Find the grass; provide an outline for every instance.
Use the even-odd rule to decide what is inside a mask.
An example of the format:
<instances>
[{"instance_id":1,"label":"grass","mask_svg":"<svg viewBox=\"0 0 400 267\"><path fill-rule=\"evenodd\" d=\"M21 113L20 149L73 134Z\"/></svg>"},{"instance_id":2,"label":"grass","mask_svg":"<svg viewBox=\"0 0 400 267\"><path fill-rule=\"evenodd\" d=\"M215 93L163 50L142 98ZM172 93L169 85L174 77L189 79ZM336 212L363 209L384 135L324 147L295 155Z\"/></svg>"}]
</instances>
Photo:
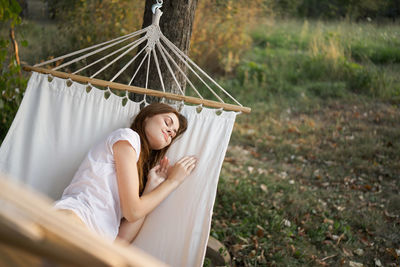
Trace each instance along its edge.
<instances>
[{"instance_id":1,"label":"grass","mask_svg":"<svg viewBox=\"0 0 400 267\"><path fill-rule=\"evenodd\" d=\"M400 262L400 196L400 126L399 25L378 26L362 24L282 21L263 25L251 32L253 47L242 59L237 68L237 75L221 81L243 103L252 107L252 114L238 117L222 170L213 219L211 234L225 244L232 257L232 266L347 266L361 263L365 266L374 266L380 262L383 266L398 266Z\"/></svg>"},{"instance_id":2,"label":"grass","mask_svg":"<svg viewBox=\"0 0 400 267\"><path fill-rule=\"evenodd\" d=\"M277 265L282 266L305 265L338 265L352 261L373 265L376 257L386 266L399 264L398 255L391 253L399 249L400 211L398 203L400 163L400 113L397 106L356 97L348 100L313 100L311 105L307 100L297 101L296 105L286 103L257 105L253 115L242 115L238 119L222 170L212 224L212 235L224 243L233 257L233 266ZM357 249L363 249L363 256L356 254Z\"/></svg>"},{"instance_id":3,"label":"grass","mask_svg":"<svg viewBox=\"0 0 400 267\"><path fill-rule=\"evenodd\" d=\"M400 64L399 27L395 25L383 26L352 24L342 22L338 23L302 22L288 20L260 26L251 33L254 43L253 49L249 51L238 66L238 78L241 86L248 87L254 92L258 93L258 97L268 98L269 94L281 94L291 97L303 94L314 95L320 97L343 97L346 91L388 99L400 96L400 79L398 73ZM248 103L253 103L253 97L253 93L246 99Z\"/></svg>"}]
</instances>

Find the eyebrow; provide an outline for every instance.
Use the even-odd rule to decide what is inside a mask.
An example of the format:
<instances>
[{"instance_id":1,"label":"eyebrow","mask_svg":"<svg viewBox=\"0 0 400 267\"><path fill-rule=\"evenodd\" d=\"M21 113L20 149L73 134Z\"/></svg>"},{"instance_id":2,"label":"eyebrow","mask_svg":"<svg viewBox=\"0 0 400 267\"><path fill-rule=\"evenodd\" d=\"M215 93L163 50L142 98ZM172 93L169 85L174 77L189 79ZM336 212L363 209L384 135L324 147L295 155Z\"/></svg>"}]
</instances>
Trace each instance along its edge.
<instances>
[{"instance_id":1,"label":"eyebrow","mask_svg":"<svg viewBox=\"0 0 400 267\"><path fill-rule=\"evenodd\" d=\"M171 116L167 115L167 117L171 120L172 124L174 123L173 118L172 120ZM174 129L174 132L177 133L177 129Z\"/></svg>"}]
</instances>

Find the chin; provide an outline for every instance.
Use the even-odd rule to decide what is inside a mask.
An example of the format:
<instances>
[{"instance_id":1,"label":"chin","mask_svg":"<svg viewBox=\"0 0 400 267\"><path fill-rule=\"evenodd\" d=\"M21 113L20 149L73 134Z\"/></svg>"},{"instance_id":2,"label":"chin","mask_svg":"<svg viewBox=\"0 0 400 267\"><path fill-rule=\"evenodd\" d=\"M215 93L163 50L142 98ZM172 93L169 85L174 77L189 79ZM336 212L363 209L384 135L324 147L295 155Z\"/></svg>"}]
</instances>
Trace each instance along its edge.
<instances>
[{"instance_id":1,"label":"chin","mask_svg":"<svg viewBox=\"0 0 400 267\"><path fill-rule=\"evenodd\" d=\"M165 148L169 145L163 144L163 146L162 144L158 150L160 150Z\"/></svg>"},{"instance_id":2,"label":"chin","mask_svg":"<svg viewBox=\"0 0 400 267\"><path fill-rule=\"evenodd\" d=\"M151 146L153 150L160 150L168 146L167 144L163 143L156 143L152 145Z\"/></svg>"}]
</instances>

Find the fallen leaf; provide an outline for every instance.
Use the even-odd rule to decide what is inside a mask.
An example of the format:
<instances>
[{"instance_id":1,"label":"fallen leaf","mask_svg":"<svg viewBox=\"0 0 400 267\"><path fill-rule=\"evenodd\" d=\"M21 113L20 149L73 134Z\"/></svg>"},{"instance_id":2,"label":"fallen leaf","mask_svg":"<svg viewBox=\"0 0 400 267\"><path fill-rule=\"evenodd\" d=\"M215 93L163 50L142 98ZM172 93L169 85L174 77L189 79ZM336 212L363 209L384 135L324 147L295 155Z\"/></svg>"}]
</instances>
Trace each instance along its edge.
<instances>
[{"instance_id":1,"label":"fallen leaf","mask_svg":"<svg viewBox=\"0 0 400 267\"><path fill-rule=\"evenodd\" d=\"M266 185L265 184L261 184L260 186L261 190L267 193L268 193L268 189Z\"/></svg>"},{"instance_id":2,"label":"fallen leaf","mask_svg":"<svg viewBox=\"0 0 400 267\"><path fill-rule=\"evenodd\" d=\"M326 218L324 218L324 223L332 224L335 222L333 220Z\"/></svg>"},{"instance_id":3,"label":"fallen leaf","mask_svg":"<svg viewBox=\"0 0 400 267\"><path fill-rule=\"evenodd\" d=\"M296 141L301 144L306 144L307 142L305 139L301 138L300 138Z\"/></svg>"},{"instance_id":4,"label":"fallen leaf","mask_svg":"<svg viewBox=\"0 0 400 267\"><path fill-rule=\"evenodd\" d=\"M264 236L264 231L260 229L258 229L256 233L256 235L260 238Z\"/></svg>"},{"instance_id":5,"label":"fallen leaf","mask_svg":"<svg viewBox=\"0 0 400 267\"><path fill-rule=\"evenodd\" d=\"M336 208L338 211L342 211L346 209L345 208L344 206L336 206Z\"/></svg>"},{"instance_id":6,"label":"fallen leaf","mask_svg":"<svg viewBox=\"0 0 400 267\"><path fill-rule=\"evenodd\" d=\"M378 267L382 266L382 264L380 260L375 258L374 260L375 262L375 266L379 266Z\"/></svg>"},{"instance_id":7,"label":"fallen leaf","mask_svg":"<svg viewBox=\"0 0 400 267\"><path fill-rule=\"evenodd\" d=\"M305 236L306 234L305 235L305 230L300 227L298 227L298 235L301 236Z\"/></svg>"},{"instance_id":8,"label":"fallen leaf","mask_svg":"<svg viewBox=\"0 0 400 267\"><path fill-rule=\"evenodd\" d=\"M284 226L289 227L291 227L291 222L289 220L285 219L283 221Z\"/></svg>"},{"instance_id":9,"label":"fallen leaf","mask_svg":"<svg viewBox=\"0 0 400 267\"><path fill-rule=\"evenodd\" d=\"M265 138L269 141L273 141L277 138L275 136L267 135L265 135Z\"/></svg>"},{"instance_id":10,"label":"fallen leaf","mask_svg":"<svg viewBox=\"0 0 400 267\"><path fill-rule=\"evenodd\" d=\"M363 186L365 187L364 188L369 191L372 189L372 186L368 184Z\"/></svg>"},{"instance_id":11,"label":"fallen leaf","mask_svg":"<svg viewBox=\"0 0 400 267\"><path fill-rule=\"evenodd\" d=\"M279 176L283 179L286 179L288 175L287 172L283 171L280 173L279 172Z\"/></svg>"},{"instance_id":12,"label":"fallen leaf","mask_svg":"<svg viewBox=\"0 0 400 267\"><path fill-rule=\"evenodd\" d=\"M365 266L361 263L356 262L352 261L350 261L349 264L350 267L362 267Z\"/></svg>"},{"instance_id":13,"label":"fallen leaf","mask_svg":"<svg viewBox=\"0 0 400 267\"><path fill-rule=\"evenodd\" d=\"M263 250L262 250L260 255L258 256L257 257L257 261L261 262L262 263L266 263L266 260L264 255L265 251Z\"/></svg>"},{"instance_id":14,"label":"fallen leaf","mask_svg":"<svg viewBox=\"0 0 400 267\"><path fill-rule=\"evenodd\" d=\"M361 237L360 240L364 245L369 246L370 244L367 238L365 237Z\"/></svg>"},{"instance_id":15,"label":"fallen leaf","mask_svg":"<svg viewBox=\"0 0 400 267\"><path fill-rule=\"evenodd\" d=\"M344 248L342 249L344 254L348 257L352 257L354 255L351 251Z\"/></svg>"},{"instance_id":16,"label":"fallen leaf","mask_svg":"<svg viewBox=\"0 0 400 267\"><path fill-rule=\"evenodd\" d=\"M339 239L339 236L337 235L333 235L331 236L332 240L334 240L335 241Z\"/></svg>"},{"instance_id":17,"label":"fallen leaf","mask_svg":"<svg viewBox=\"0 0 400 267\"><path fill-rule=\"evenodd\" d=\"M270 121L275 124L280 126L282 124L280 122L272 118L270 118Z\"/></svg>"},{"instance_id":18,"label":"fallen leaf","mask_svg":"<svg viewBox=\"0 0 400 267\"><path fill-rule=\"evenodd\" d=\"M224 161L230 163L236 163L236 160L234 158L230 157L225 157Z\"/></svg>"},{"instance_id":19,"label":"fallen leaf","mask_svg":"<svg viewBox=\"0 0 400 267\"><path fill-rule=\"evenodd\" d=\"M324 261L331 258L338 256L336 254L334 255L328 256L322 259L322 261Z\"/></svg>"},{"instance_id":20,"label":"fallen leaf","mask_svg":"<svg viewBox=\"0 0 400 267\"><path fill-rule=\"evenodd\" d=\"M247 132L247 134L251 135L255 133L255 130L253 129L248 129Z\"/></svg>"},{"instance_id":21,"label":"fallen leaf","mask_svg":"<svg viewBox=\"0 0 400 267\"><path fill-rule=\"evenodd\" d=\"M388 253L397 260L399 258L400 254L400 250L396 250L392 248L386 248L386 252Z\"/></svg>"},{"instance_id":22,"label":"fallen leaf","mask_svg":"<svg viewBox=\"0 0 400 267\"><path fill-rule=\"evenodd\" d=\"M256 236L253 236L252 238L255 249L257 250L259 245L258 246L258 241Z\"/></svg>"},{"instance_id":23,"label":"fallen leaf","mask_svg":"<svg viewBox=\"0 0 400 267\"><path fill-rule=\"evenodd\" d=\"M254 257L256 255L256 251L254 250L252 250L249 255L250 257Z\"/></svg>"},{"instance_id":24,"label":"fallen leaf","mask_svg":"<svg viewBox=\"0 0 400 267\"><path fill-rule=\"evenodd\" d=\"M239 235L238 234L238 238L241 240L246 244L250 243L249 242L248 240Z\"/></svg>"},{"instance_id":25,"label":"fallen leaf","mask_svg":"<svg viewBox=\"0 0 400 267\"><path fill-rule=\"evenodd\" d=\"M288 130L289 133L295 133L300 134L300 130L295 126L293 125L289 127Z\"/></svg>"},{"instance_id":26,"label":"fallen leaf","mask_svg":"<svg viewBox=\"0 0 400 267\"><path fill-rule=\"evenodd\" d=\"M239 244L234 244L232 247L233 252L236 253L241 250L243 249L243 245Z\"/></svg>"},{"instance_id":27,"label":"fallen leaf","mask_svg":"<svg viewBox=\"0 0 400 267\"><path fill-rule=\"evenodd\" d=\"M290 247L293 255L296 251L296 248L292 245L290 245Z\"/></svg>"},{"instance_id":28,"label":"fallen leaf","mask_svg":"<svg viewBox=\"0 0 400 267\"><path fill-rule=\"evenodd\" d=\"M341 240L345 238L345 234L344 233L340 235L337 241L336 245L338 246L341 241Z\"/></svg>"},{"instance_id":29,"label":"fallen leaf","mask_svg":"<svg viewBox=\"0 0 400 267\"><path fill-rule=\"evenodd\" d=\"M398 215L390 214L387 210L384 210L384 213L386 217L391 218L396 218L400 216Z\"/></svg>"},{"instance_id":30,"label":"fallen leaf","mask_svg":"<svg viewBox=\"0 0 400 267\"><path fill-rule=\"evenodd\" d=\"M354 253L360 256L362 256L364 253L363 249L359 248L355 250L354 249Z\"/></svg>"},{"instance_id":31,"label":"fallen leaf","mask_svg":"<svg viewBox=\"0 0 400 267\"><path fill-rule=\"evenodd\" d=\"M327 266L329 265L325 262L318 259L316 259L316 263L320 266Z\"/></svg>"}]
</instances>

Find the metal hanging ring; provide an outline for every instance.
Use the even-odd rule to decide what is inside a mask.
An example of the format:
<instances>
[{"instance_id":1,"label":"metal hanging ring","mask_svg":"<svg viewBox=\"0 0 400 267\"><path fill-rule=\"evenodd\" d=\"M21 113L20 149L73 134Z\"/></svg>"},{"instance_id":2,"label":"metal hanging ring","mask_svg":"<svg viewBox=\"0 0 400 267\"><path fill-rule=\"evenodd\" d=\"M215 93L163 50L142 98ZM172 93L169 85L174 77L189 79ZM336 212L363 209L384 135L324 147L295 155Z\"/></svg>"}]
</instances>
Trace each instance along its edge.
<instances>
[{"instance_id":1,"label":"metal hanging ring","mask_svg":"<svg viewBox=\"0 0 400 267\"><path fill-rule=\"evenodd\" d=\"M157 3L152 5L151 10L152 8L152 13L155 14L156 10L157 9L161 8L163 4L163 0L156 0Z\"/></svg>"}]
</instances>

